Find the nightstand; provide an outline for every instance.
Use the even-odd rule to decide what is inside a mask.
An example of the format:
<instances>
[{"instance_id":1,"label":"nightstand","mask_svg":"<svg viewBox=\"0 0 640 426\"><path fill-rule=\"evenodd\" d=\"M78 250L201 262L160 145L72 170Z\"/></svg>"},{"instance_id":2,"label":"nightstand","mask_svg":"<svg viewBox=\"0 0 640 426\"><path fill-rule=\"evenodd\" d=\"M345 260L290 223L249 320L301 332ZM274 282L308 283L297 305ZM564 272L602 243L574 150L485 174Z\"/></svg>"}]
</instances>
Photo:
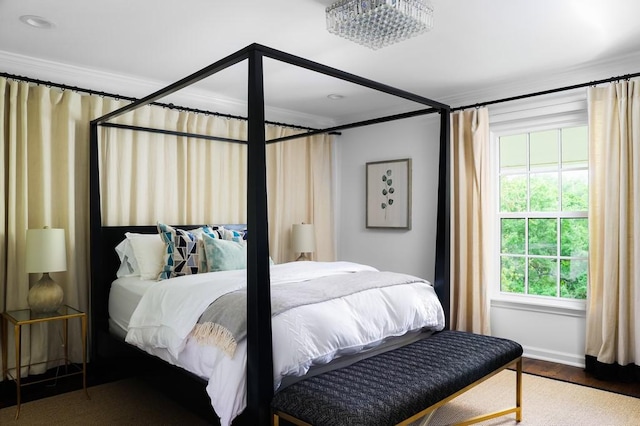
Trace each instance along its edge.
<instances>
[{"instance_id":1,"label":"nightstand","mask_svg":"<svg viewBox=\"0 0 640 426\"><path fill-rule=\"evenodd\" d=\"M17 411L16 412L16 421L20 413L21 399L21 388L24 386L54 380L58 378L75 375L82 375L83 383L83 388L87 397L89 397L86 385L86 352L87 330L87 315L83 312L63 304L55 313L35 313L28 309L8 311L2 313L2 376L4 380L10 378L15 381L17 387L16 398ZM21 362L21 326L52 321L63 321L63 335L64 357L47 361L47 363L64 361L65 372L54 377L30 382L25 384L21 383L20 371L22 367ZM80 318L81 322L82 354L83 360L81 369L69 362L68 353L68 319ZM7 327L9 322L14 325L16 370L15 378L7 368L8 337ZM44 363L34 363L27 366L30 366Z\"/></svg>"}]
</instances>

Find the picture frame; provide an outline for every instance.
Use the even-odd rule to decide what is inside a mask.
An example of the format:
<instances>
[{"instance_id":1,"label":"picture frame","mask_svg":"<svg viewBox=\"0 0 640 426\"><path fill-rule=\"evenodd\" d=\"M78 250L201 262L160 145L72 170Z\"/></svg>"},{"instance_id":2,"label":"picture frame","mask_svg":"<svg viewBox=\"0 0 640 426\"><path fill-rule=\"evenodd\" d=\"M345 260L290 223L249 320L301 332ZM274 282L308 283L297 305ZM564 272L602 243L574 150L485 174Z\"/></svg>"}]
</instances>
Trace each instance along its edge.
<instances>
[{"instance_id":1,"label":"picture frame","mask_svg":"<svg viewBox=\"0 0 640 426\"><path fill-rule=\"evenodd\" d=\"M371 162L366 162L366 228L411 229L412 158L401 159Z\"/></svg>"}]
</instances>

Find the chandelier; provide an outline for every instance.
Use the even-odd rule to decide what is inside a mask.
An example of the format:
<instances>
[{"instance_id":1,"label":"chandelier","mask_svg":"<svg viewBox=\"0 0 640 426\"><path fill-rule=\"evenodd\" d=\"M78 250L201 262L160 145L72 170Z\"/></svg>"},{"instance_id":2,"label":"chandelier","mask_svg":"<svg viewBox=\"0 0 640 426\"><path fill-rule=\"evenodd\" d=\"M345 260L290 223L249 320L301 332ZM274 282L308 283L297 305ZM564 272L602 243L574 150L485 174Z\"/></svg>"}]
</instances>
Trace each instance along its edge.
<instances>
[{"instance_id":1,"label":"chandelier","mask_svg":"<svg viewBox=\"0 0 640 426\"><path fill-rule=\"evenodd\" d=\"M329 32L374 49L387 46L428 31L433 27L433 7L428 0L341 0L326 8L326 16L327 28Z\"/></svg>"}]
</instances>

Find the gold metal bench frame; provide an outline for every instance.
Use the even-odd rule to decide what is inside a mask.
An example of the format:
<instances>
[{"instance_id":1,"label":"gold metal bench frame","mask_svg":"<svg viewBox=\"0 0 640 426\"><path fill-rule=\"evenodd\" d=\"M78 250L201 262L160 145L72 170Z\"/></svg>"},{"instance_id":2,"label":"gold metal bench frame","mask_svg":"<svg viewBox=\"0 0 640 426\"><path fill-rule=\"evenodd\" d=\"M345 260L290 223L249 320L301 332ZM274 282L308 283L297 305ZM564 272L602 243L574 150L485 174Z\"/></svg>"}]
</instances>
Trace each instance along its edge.
<instances>
[{"instance_id":1,"label":"gold metal bench frame","mask_svg":"<svg viewBox=\"0 0 640 426\"><path fill-rule=\"evenodd\" d=\"M510 414L515 413L517 424L522 420L522 358L519 357L515 360L510 362L448 397L425 409L411 417L397 424L396 426L406 426L423 418L421 425L426 425L437 409L457 397L512 365L516 363L516 402L514 407L474 417L455 424L457 426L462 426L469 425ZM285 413L276 410L273 414L272 422L273 426L280 426L280 418L299 426L314 426Z\"/></svg>"}]
</instances>

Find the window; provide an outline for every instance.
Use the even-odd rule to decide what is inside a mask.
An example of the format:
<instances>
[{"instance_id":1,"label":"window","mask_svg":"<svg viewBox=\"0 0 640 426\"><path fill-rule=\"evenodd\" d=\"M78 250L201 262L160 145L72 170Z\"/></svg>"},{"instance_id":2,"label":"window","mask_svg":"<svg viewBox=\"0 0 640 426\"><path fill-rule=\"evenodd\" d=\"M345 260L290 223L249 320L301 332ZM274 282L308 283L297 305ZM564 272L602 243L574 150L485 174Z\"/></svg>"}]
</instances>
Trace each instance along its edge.
<instances>
[{"instance_id":1,"label":"window","mask_svg":"<svg viewBox=\"0 0 640 426\"><path fill-rule=\"evenodd\" d=\"M570 299L585 299L587 294L588 256L588 143L587 125L505 135L498 137L499 178L499 199L498 214L500 238L500 291L504 293Z\"/></svg>"}]
</instances>

